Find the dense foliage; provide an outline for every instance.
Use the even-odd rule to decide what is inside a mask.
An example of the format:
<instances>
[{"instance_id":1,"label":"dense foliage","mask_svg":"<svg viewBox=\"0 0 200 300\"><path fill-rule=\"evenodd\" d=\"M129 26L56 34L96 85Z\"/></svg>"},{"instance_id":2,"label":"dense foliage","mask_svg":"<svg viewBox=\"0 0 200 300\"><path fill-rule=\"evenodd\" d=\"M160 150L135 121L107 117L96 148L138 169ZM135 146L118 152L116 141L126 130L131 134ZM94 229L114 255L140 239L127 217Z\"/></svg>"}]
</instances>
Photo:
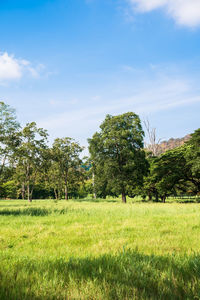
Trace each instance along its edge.
<instances>
[{"instance_id":1,"label":"dense foliage","mask_svg":"<svg viewBox=\"0 0 200 300\"><path fill-rule=\"evenodd\" d=\"M122 197L122 201L126 203L126 196L134 197L139 195L146 199L165 202L166 197L180 195L200 195L200 128L191 135L191 139L183 145L156 156L144 149L143 143L144 135L139 116L131 112L116 116L107 115L100 127L100 132L96 132L89 141L89 150L90 156L81 160L80 156L83 150L79 143L69 137L55 139L51 147L48 144L48 134L46 130L37 127L35 122L29 123L22 129L16 118L15 110L1 101L0 103L0 197L26 199L30 201L34 198L54 198L58 199L83 198L89 194L93 197L105 198L107 196Z\"/></svg>"},{"instance_id":2,"label":"dense foliage","mask_svg":"<svg viewBox=\"0 0 200 300\"><path fill-rule=\"evenodd\" d=\"M143 149L143 140L144 132L143 132L139 117L133 113L126 113L122 115L114 116L107 115L106 119L100 126L102 132L94 134L93 138L89 140L91 157L93 163L96 182L100 181L104 183L104 190L105 195L111 193L115 195L122 194L122 201L126 203L126 195L132 196L136 187L142 185L143 177L147 171L147 162L145 157L145 153Z\"/></svg>"}]
</instances>

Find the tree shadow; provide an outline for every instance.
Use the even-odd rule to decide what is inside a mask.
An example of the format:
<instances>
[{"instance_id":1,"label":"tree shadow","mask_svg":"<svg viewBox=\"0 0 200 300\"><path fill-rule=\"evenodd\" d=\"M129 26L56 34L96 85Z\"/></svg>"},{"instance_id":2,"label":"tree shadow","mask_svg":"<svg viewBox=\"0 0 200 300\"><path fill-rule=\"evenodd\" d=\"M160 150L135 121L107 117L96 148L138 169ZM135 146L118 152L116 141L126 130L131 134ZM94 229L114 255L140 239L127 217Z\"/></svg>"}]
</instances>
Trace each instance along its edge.
<instances>
[{"instance_id":1,"label":"tree shadow","mask_svg":"<svg viewBox=\"0 0 200 300\"><path fill-rule=\"evenodd\" d=\"M70 211L69 210L68 208L53 209L49 208L49 209L37 207L28 207L26 208L13 209L5 208L1 210L0 211L0 215L5 216L45 216L53 214L64 215L62 214L66 214Z\"/></svg>"},{"instance_id":2,"label":"tree shadow","mask_svg":"<svg viewBox=\"0 0 200 300\"><path fill-rule=\"evenodd\" d=\"M190 200L192 199L186 200L188 199L184 200L179 200L178 203L183 204L192 204L197 203L195 204L200 203L200 198L195 199L193 200L194 199Z\"/></svg>"},{"instance_id":3,"label":"tree shadow","mask_svg":"<svg viewBox=\"0 0 200 300\"><path fill-rule=\"evenodd\" d=\"M86 198L80 199L76 198L78 199L70 199L74 202L89 202L93 203L91 202L96 203L106 203L104 202L109 203L114 203L119 202L118 200L108 199L102 199Z\"/></svg>"},{"instance_id":4,"label":"tree shadow","mask_svg":"<svg viewBox=\"0 0 200 300\"><path fill-rule=\"evenodd\" d=\"M17 209L13 209L5 208L1 210L0 211L0 215L5 216L23 216L46 216L50 214L52 212L49 210L44 208L40 208L28 207L29 208Z\"/></svg>"},{"instance_id":5,"label":"tree shadow","mask_svg":"<svg viewBox=\"0 0 200 300\"><path fill-rule=\"evenodd\" d=\"M59 258L55 260L33 261L27 258L17 262L13 265L12 276L4 279L0 284L1 289L7 297L6 299L13 299L14 292L23 299L49 299L120 299L200 299L200 255L186 256L188 255L179 256L173 255L168 257L164 256L149 255L145 255L135 251L128 251L113 255L103 255L97 258L84 258L80 259L72 258L68 261L63 258ZM69 291L71 282L79 292L79 298L68 298L64 291ZM98 287L101 294L95 295L87 288L87 284L92 282L93 287ZM34 281L40 279L40 287L41 295L34 294ZM13 277L17 270L27 273L21 277L26 279L21 282L19 274L13 285ZM42 280L45 276L46 280L52 288L48 291L44 288L45 284ZM37 279L32 276L32 274L37 274ZM6 286L2 285L2 282L7 282ZM84 286L87 290L85 295ZM32 290L28 288L32 285ZM29 289L29 293L25 292Z\"/></svg>"}]
</instances>

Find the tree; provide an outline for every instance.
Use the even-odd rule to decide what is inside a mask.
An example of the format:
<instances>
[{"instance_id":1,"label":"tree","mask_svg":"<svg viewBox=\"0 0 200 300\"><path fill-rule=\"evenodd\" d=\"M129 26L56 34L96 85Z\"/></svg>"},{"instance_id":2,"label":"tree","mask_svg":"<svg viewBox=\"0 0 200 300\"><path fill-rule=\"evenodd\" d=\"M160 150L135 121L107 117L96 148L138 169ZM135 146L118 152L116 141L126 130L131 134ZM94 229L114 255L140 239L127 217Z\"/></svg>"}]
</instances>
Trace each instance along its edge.
<instances>
[{"instance_id":1,"label":"tree","mask_svg":"<svg viewBox=\"0 0 200 300\"><path fill-rule=\"evenodd\" d=\"M15 110L8 105L3 102L0 102L0 158L1 162L0 169L0 174L1 178L6 165L9 161L16 149L19 144L19 132L20 126L16 119Z\"/></svg>"},{"instance_id":2,"label":"tree","mask_svg":"<svg viewBox=\"0 0 200 300\"><path fill-rule=\"evenodd\" d=\"M150 143L144 143L146 144L145 147L151 152L153 156L158 156L159 152L159 144L161 140L162 139L157 139L156 128L151 128L150 123L148 119L147 119L145 120L144 121L144 125L146 129L149 142Z\"/></svg>"},{"instance_id":3,"label":"tree","mask_svg":"<svg viewBox=\"0 0 200 300\"><path fill-rule=\"evenodd\" d=\"M54 160L55 158L51 152L51 158L50 165L48 171L48 178L49 186L53 189L56 201L57 200L62 198L62 190L63 182L60 171L58 163Z\"/></svg>"},{"instance_id":4,"label":"tree","mask_svg":"<svg viewBox=\"0 0 200 300\"><path fill-rule=\"evenodd\" d=\"M51 177L54 181L53 186L54 184L54 191L58 190L59 198L61 198L61 190L64 186L64 193L66 201L68 197L69 188L75 187L80 179L82 174L81 165L81 160L79 156L83 149L79 144L72 139L68 137L64 138L58 138L54 141L52 149L52 160ZM54 170L52 173L52 167Z\"/></svg>"},{"instance_id":5,"label":"tree","mask_svg":"<svg viewBox=\"0 0 200 300\"><path fill-rule=\"evenodd\" d=\"M191 146L186 144L185 145L169 150L162 154L158 157L153 160L153 164L150 171L149 178L149 182L151 182L151 186L154 186L156 191L163 202L165 202L166 197L173 194L177 194L177 191L187 192L187 188L190 187L196 194L199 190L199 186L200 180L197 173L194 174L191 167L192 161L190 159L193 154L191 150ZM195 172L197 170L195 167Z\"/></svg>"},{"instance_id":6,"label":"tree","mask_svg":"<svg viewBox=\"0 0 200 300\"><path fill-rule=\"evenodd\" d=\"M156 188L156 175L154 171L154 167L155 161L157 158L152 156L152 154L147 153L148 167L148 172L145 177L144 175L143 185L139 188L138 193L140 195L145 199L147 195L149 201L153 200L153 197L155 197L155 201L158 202L158 192Z\"/></svg>"},{"instance_id":7,"label":"tree","mask_svg":"<svg viewBox=\"0 0 200 300\"><path fill-rule=\"evenodd\" d=\"M188 168L190 168L191 172L191 182L195 185L195 189L197 194L200 193L200 128L199 128L191 135L191 139L186 143L187 145L185 156Z\"/></svg>"},{"instance_id":8,"label":"tree","mask_svg":"<svg viewBox=\"0 0 200 300\"><path fill-rule=\"evenodd\" d=\"M115 195L122 194L122 202L126 203L126 196L128 195L132 196L135 187L142 184L143 176L147 170L147 162L145 158L145 153L143 149L143 140L144 134L139 117L135 113L130 112L116 116L107 115L104 121L100 126L101 131L95 133L91 139L89 139L89 149L91 156L91 160L93 161L95 178L95 183L101 182L104 187L104 194L111 193Z\"/></svg>"},{"instance_id":9,"label":"tree","mask_svg":"<svg viewBox=\"0 0 200 300\"><path fill-rule=\"evenodd\" d=\"M22 198L24 199L26 193L29 202L33 201L32 200L32 196L35 183L38 173L40 173L43 167L46 162L44 159L44 154L47 147L47 135L48 137L47 131L41 128L37 128L36 124L37 123L33 122L26 125L21 132L21 142L17 150L15 157L16 168L16 172L15 177L17 182L20 183L21 187Z\"/></svg>"}]
</instances>

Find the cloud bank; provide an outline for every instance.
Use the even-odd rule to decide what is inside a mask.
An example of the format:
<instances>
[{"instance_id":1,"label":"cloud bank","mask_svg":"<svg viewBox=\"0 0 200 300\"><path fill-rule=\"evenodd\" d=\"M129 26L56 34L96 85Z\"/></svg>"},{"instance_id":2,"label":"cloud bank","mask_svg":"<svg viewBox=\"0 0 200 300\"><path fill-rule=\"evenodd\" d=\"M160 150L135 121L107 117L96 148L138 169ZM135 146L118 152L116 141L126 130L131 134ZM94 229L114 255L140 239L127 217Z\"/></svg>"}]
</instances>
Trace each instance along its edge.
<instances>
[{"instance_id":1,"label":"cloud bank","mask_svg":"<svg viewBox=\"0 0 200 300\"><path fill-rule=\"evenodd\" d=\"M36 66L38 67L33 67L31 63L28 60L20 59L15 58L14 55L10 55L6 52L2 53L0 51L0 82L6 82L12 80L17 80L21 79L24 75L28 73L31 77L38 77L40 71L43 67L42 65Z\"/></svg>"},{"instance_id":2,"label":"cloud bank","mask_svg":"<svg viewBox=\"0 0 200 300\"><path fill-rule=\"evenodd\" d=\"M143 13L152 11L158 9L163 9L168 15L174 19L177 24L193 28L199 26L200 26L200 0L128 0L128 1L135 12Z\"/></svg>"}]
</instances>

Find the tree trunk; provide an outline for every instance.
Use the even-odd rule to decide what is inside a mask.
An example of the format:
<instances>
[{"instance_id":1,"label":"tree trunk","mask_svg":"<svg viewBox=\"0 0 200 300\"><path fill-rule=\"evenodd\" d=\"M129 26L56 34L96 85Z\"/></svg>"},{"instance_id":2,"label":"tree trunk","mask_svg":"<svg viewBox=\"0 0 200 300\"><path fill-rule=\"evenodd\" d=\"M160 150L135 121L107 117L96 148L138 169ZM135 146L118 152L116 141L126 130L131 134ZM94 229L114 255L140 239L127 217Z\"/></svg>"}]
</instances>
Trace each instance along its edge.
<instances>
[{"instance_id":1,"label":"tree trunk","mask_svg":"<svg viewBox=\"0 0 200 300\"><path fill-rule=\"evenodd\" d=\"M30 192L30 202L32 202L33 189L33 186Z\"/></svg>"},{"instance_id":2,"label":"tree trunk","mask_svg":"<svg viewBox=\"0 0 200 300\"><path fill-rule=\"evenodd\" d=\"M28 201L31 202L32 202L32 198L30 196L30 185L28 181L27 187L27 191Z\"/></svg>"},{"instance_id":3,"label":"tree trunk","mask_svg":"<svg viewBox=\"0 0 200 300\"><path fill-rule=\"evenodd\" d=\"M98 198L96 197L95 184L95 176L93 172L92 177L93 190L94 194L93 192L94 199Z\"/></svg>"},{"instance_id":4,"label":"tree trunk","mask_svg":"<svg viewBox=\"0 0 200 300\"><path fill-rule=\"evenodd\" d=\"M126 203L126 195L124 191L122 193L122 202L125 203Z\"/></svg>"},{"instance_id":5,"label":"tree trunk","mask_svg":"<svg viewBox=\"0 0 200 300\"><path fill-rule=\"evenodd\" d=\"M68 174L66 171L64 181L64 190L65 200L68 200L68 189L67 184Z\"/></svg>"},{"instance_id":6,"label":"tree trunk","mask_svg":"<svg viewBox=\"0 0 200 300\"><path fill-rule=\"evenodd\" d=\"M58 200L58 195L56 189L57 188L54 188L54 192L56 200Z\"/></svg>"},{"instance_id":7,"label":"tree trunk","mask_svg":"<svg viewBox=\"0 0 200 300\"><path fill-rule=\"evenodd\" d=\"M68 200L68 193L67 184L65 184L65 200Z\"/></svg>"},{"instance_id":8,"label":"tree trunk","mask_svg":"<svg viewBox=\"0 0 200 300\"><path fill-rule=\"evenodd\" d=\"M22 186L21 192L22 196L23 201L25 198L25 185L23 181Z\"/></svg>"},{"instance_id":9,"label":"tree trunk","mask_svg":"<svg viewBox=\"0 0 200 300\"><path fill-rule=\"evenodd\" d=\"M28 176L27 187L27 193L28 201L31 202L32 202L32 200L30 196L30 167L28 163L27 170L27 176L28 174L27 178Z\"/></svg>"},{"instance_id":10,"label":"tree trunk","mask_svg":"<svg viewBox=\"0 0 200 300\"><path fill-rule=\"evenodd\" d=\"M162 197L161 195L161 199L163 203L165 203L166 197L164 194Z\"/></svg>"},{"instance_id":11,"label":"tree trunk","mask_svg":"<svg viewBox=\"0 0 200 300\"><path fill-rule=\"evenodd\" d=\"M155 201L158 202L159 202L159 199L157 191L155 194L155 199L156 197Z\"/></svg>"},{"instance_id":12,"label":"tree trunk","mask_svg":"<svg viewBox=\"0 0 200 300\"><path fill-rule=\"evenodd\" d=\"M29 202L32 202L32 193L30 193Z\"/></svg>"}]
</instances>

